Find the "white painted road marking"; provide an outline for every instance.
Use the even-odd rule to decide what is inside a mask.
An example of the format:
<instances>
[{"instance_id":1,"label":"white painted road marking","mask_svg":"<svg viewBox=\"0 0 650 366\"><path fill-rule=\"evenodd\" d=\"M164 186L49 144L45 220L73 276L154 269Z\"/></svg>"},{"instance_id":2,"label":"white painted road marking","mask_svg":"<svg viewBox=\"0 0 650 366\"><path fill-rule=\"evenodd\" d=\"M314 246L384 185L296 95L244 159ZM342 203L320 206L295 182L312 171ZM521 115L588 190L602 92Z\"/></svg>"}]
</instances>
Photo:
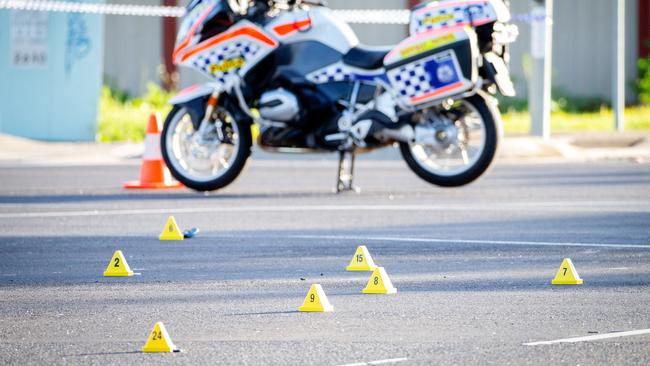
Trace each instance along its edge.
<instances>
[{"instance_id":1,"label":"white painted road marking","mask_svg":"<svg viewBox=\"0 0 650 366\"><path fill-rule=\"evenodd\" d=\"M171 214L196 213L225 213L248 212L320 212L325 211L329 212L380 211L428 211L439 212L443 211L480 212L502 210L554 211L585 212L633 212L650 213L650 202L632 202L622 201L618 202L606 201L599 202L531 202L491 204L450 204L428 205L313 205L259 206L230 206L208 207L153 208L131 209L99 210L36 212L10 212L0 213L0 218L28 218L102 216L132 215Z\"/></svg>"},{"instance_id":2,"label":"white painted road marking","mask_svg":"<svg viewBox=\"0 0 650 366\"><path fill-rule=\"evenodd\" d=\"M405 242L440 243L475 244L502 245L546 246L566 246L589 247L629 248L637 248L650 249L650 245L632 244L600 243L555 242L531 241L488 240L456 239L450 238L448 239L440 238L396 237L382 236L343 235L290 235L284 237L299 239L343 240L368 241L382 241Z\"/></svg>"},{"instance_id":3,"label":"white painted road marking","mask_svg":"<svg viewBox=\"0 0 650 366\"><path fill-rule=\"evenodd\" d=\"M617 332L588 336L569 338L547 341L532 342L526 343L522 344L526 346L549 345L561 343L572 343L592 341L614 338L647 334L650 334L650 329L640 329L642 330L637 330L621 332Z\"/></svg>"},{"instance_id":4,"label":"white painted road marking","mask_svg":"<svg viewBox=\"0 0 650 366\"><path fill-rule=\"evenodd\" d=\"M369 365L377 365L386 364L403 362L409 360L406 358L397 358L393 359L390 359L380 360L368 362Z\"/></svg>"},{"instance_id":5,"label":"white painted road marking","mask_svg":"<svg viewBox=\"0 0 650 366\"><path fill-rule=\"evenodd\" d=\"M393 359L386 359L373 361L356 363L341 365L339 366L358 366L377 365L390 364L402 362L409 360L406 358L395 358Z\"/></svg>"}]
</instances>

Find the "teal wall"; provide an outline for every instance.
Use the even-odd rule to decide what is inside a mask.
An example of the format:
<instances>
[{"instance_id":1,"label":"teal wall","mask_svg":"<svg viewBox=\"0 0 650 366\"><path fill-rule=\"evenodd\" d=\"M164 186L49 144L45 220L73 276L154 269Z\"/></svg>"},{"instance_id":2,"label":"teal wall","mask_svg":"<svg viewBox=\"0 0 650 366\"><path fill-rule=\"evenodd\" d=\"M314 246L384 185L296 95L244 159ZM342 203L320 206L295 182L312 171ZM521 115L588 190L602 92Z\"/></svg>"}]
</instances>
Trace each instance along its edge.
<instances>
[{"instance_id":1,"label":"teal wall","mask_svg":"<svg viewBox=\"0 0 650 366\"><path fill-rule=\"evenodd\" d=\"M0 132L29 138L56 141L90 141L95 139L98 101L101 92L104 42L104 20L103 15L66 13L47 13L47 58L42 66L15 66L11 50L12 10L0 10ZM92 0L86 2L103 2L103 0Z\"/></svg>"}]
</instances>

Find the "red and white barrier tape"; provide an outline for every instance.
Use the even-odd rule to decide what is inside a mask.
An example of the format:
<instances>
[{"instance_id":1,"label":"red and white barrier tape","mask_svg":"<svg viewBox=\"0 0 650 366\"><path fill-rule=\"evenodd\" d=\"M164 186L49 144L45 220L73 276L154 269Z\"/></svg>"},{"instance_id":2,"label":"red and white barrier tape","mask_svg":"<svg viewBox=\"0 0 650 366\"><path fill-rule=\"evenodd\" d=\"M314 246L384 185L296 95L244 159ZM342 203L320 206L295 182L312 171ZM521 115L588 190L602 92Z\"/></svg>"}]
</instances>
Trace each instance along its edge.
<instances>
[{"instance_id":1,"label":"red and white barrier tape","mask_svg":"<svg viewBox=\"0 0 650 366\"><path fill-rule=\"evenodd\" d=\"M17 0L0 0L0 9L23 10L33 11L64 12L115 15L147 16L166 17L182 17L185 13L185 9L181 7L155 6L143 5L109 4L88 3L67 1Z\"/></svg>"},{"instance_id":2,"label":"red and white barrier tape","mask_svg":"<svg viewBox=\"0 0 650 366\"><path fill-rule=\"evenodd\" d=\"M36 0L0 0L0 9L58 12L65 12L112 15L146 16L165 17L182 17L185 13L185 8L181 7L142 5L88 3L68 1ZM409 24L410 11L406 9L353 9L348 10L334 10L336 16L346 22L356 24L389 24L400 25ZM513 20L521 22L530 22L535 21L527 13L519 16L514 16Z\"/></svg>"},{"instance_id":3,"label":"red and white barrier tape","mask_svg":"<svg viewBox=\"0 0 650 366\"><path fill-rule=\"evenodd\" d=\"M112 15L146 16L165 17L182 17L185 13L185 8L181 7L143 5L111 4L89 3L66 1L34 0L0 0L0 9L57 12L65 12ZM334 10L338 18L350 23L379 24L408 24L410 14L410 10Z\"/></svg>"}]
</instances>

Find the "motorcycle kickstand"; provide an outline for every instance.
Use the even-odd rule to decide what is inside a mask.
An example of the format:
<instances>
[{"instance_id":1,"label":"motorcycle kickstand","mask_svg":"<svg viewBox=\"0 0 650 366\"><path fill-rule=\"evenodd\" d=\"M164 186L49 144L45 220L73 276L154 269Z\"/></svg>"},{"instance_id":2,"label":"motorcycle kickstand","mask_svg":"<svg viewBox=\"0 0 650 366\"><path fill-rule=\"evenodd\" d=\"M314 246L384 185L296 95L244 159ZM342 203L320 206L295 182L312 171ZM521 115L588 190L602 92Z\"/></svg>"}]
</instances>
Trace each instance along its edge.
<instances>
[{"instance_id":1,"label":"motorcycle kickstand","mask_svg":"<svg viewBox=\"0 0 650 366\"><path fill-rule=\"evenodd\" d=\"M356 154L352 151L353 152L343 151L339 151L339 162L337 179L336 190L336 194L349 191L360 193L361 189L353 185L355 161ZM350 163L346 164L346 155L350 156L349 162Z\"/></svg>"}]
</instances>

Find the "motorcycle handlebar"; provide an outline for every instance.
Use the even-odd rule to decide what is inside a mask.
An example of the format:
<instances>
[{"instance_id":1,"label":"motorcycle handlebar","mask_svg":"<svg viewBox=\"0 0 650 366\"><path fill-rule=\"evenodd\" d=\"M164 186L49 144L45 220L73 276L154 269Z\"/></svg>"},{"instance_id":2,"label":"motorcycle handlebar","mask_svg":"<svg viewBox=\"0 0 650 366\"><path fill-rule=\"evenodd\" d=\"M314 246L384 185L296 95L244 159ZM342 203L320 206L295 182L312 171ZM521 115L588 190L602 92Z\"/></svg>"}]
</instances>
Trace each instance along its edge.
<instances>
[{"instance_id":1,"label":"motorcycle handlebar","mask_svg":"<svg viewBox=\"0 0 650 366\"><path fill-rule=\"evenodd\" d=\"M327 5L326 1L322 0L295 0L292 2L297 3L297 5L303 4L315 6L327 6Z\"/></svg>"},{"instance_id":2,"label":"motorcycle handlebar","mask_svg":"<svg viewBox=\"0 0 650 366\"><path fill-rule=\"evenodd\" d=\"M302 5L302 4L314 6L327 6L327 2L324 0L286 0L284 3L290 7L293 7ZM270 4L275 5L280 2L273 0L255 0L256 4L258 2L272 3Z\"/></svg>"},{"instance_id":3,"label":"motorcycle handlebar","mask_svg":"<svg viewBox=\"0 0 650 366\"><path fill-rule=\"evenodd\" d=\"M248 7L246 16L253 18L261 16L263 17L268 11L270 8L285 9L292 9L298 7L302 5L319 6L327 6L327 2L324 0L287 0L283 1L271 0L252 0L252 5Z\"/></svg>"},{"instance_id":4,"label":"motorcycle handlebar","mask_svg":"<svg viewBox=\"0 0 650 366\"><path fill-rule=\"evenodd\" d=\"M318 6L326 6L328 5L326 1L324 0L303 0L300 2L307 4L307 5Z\"/></svg>"}]
</instances>

